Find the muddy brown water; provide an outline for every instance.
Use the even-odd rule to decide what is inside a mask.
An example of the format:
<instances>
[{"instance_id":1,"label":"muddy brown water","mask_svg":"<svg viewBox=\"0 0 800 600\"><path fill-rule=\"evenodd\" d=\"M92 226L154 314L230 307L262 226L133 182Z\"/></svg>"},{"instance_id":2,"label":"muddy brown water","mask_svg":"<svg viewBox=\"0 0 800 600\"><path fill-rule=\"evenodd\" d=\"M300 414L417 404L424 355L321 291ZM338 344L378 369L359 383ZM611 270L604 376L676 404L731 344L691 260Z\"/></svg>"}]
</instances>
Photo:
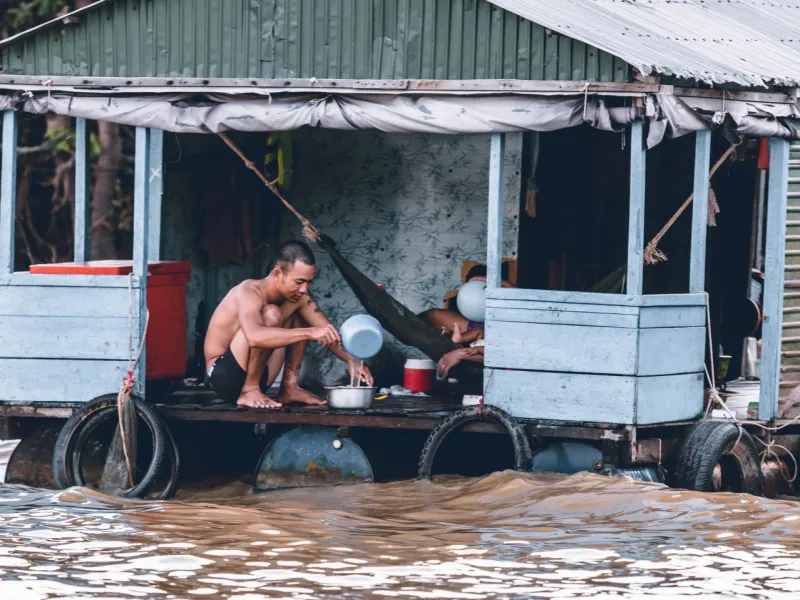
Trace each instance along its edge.
<instances>
[{"instance_id":1,"label":"muddy brown water","mask_svg":"<svg viewBox=\"0 0 800 600\"><path fill-rule=\"evenodd\" d=\"M446 477L434 482L407 481L278 491L252 496L243 481L212 490L183 491L177 500L166 502L125 501L78 488L57 492L0 484L0 599L35 600L54 598L234 598L239 600L365 598L473 599L494 598L776 598L800 598L800 504L733 494L701 494L669 489L665 486L585 474L571 476L531 475L505 471L478 478ZM9 444L0 442L0 462L9 452Z\"/></svg>"}]
</instances>

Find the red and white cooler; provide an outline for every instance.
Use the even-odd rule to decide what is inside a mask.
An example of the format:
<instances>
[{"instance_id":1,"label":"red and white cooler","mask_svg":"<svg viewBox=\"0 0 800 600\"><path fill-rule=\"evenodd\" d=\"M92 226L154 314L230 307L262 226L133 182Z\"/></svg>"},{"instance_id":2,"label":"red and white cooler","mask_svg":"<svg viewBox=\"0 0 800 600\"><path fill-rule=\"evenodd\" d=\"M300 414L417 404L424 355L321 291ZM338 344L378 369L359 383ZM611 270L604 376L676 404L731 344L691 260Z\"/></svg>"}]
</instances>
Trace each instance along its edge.
<instances>
[{"instance_id":1,"label":"red and white cooler","mask_svg":"<svg viewBox=\"0 0 800 600\"><path fill-rule=\"evenodd\" d=\"M404 377L404 387L410 391L416 393L420 392L428 394L433 390L436 377L436 365L432 360L426 359L408 359L405 364Z\"/></svg>"}]
</instances>

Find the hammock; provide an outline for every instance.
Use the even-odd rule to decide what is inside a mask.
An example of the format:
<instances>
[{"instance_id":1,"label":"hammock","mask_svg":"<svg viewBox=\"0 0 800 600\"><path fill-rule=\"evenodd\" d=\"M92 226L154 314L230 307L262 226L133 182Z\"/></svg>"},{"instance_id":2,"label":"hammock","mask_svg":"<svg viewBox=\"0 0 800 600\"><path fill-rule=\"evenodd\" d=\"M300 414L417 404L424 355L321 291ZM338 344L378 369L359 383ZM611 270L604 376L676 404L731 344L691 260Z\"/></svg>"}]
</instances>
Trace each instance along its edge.
<instances>
[{"instance_id":1,"label":"hammock","mask_svg":"<svg viewBox=\"0 0 800 600\"><path fill-rule=\"evenodd\" d=\"M401 343L419 349L434 361L438 361L445 354L461 347L432 326L381 288L355 267L338 251L332 239L322 233L284 198L275 184L267 179L258 169L224 133L218 133L219 137L230 147L273 193L302 223L303 233L307 239L319 243L328 253L366 311L380 322L383 328L393 335ZM482 376L483 365L468 361L461 361L452 371L453 375L468 384Z\"/></svg>"},{"instance_id":2,"label":"hammock","mask_svg":"<svg viewBox=\"0 0 800 600\"><path fill-rule=\"evenodd\" d=\"M437 361L445 354L461 347L435 329L424 319L417 315L382 289L352 265L336 248L332 239L323 234L319 240L320 245L326 250L367 312L377 319L381 325L402 343L420 349L433 360Z\"/></svg>"}]
</instances>

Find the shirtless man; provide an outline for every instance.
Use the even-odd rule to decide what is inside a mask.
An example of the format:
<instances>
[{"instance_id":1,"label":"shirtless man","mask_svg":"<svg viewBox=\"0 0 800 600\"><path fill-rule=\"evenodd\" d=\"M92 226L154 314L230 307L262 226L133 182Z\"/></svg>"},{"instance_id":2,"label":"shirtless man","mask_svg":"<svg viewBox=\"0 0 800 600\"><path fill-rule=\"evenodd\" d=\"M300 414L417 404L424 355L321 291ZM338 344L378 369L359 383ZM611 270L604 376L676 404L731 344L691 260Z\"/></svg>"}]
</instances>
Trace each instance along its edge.
<instances>
[{"instance_id":1,"label":"shirtless man","mask_svg":"<svg viewBox=\"0 0 800 600\"><path fill-rule=\"evenodd\" d=\"M325 405L324 401L298 386L298 375L308 341L319 341L336 356L349 364L352 378L358 376L370 387L374 379L365 365L359 374L351 356L343 350L339 333L321 311L308 290L316 274L315 259L307 244L291 240L278 249L274 268L266 278L258 280L246 280L232 289L216 309L210 321L204 345L206 368L211 386L222 399L240 406L259 408L279 408L284 403L297 402L312 405ZM275 402L262 392L261 383L268 387L274 382L283 365L285 373Z\"/></svg>"}]
</instances>

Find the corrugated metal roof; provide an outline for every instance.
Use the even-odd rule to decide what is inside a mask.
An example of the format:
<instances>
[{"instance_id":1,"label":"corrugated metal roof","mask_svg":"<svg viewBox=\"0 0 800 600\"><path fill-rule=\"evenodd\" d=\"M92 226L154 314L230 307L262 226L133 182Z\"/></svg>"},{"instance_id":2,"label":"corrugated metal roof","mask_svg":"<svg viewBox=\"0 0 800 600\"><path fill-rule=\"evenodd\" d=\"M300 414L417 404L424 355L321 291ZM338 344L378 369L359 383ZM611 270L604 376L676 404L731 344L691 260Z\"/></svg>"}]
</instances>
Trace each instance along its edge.
<instances>
[{"instance_id":1,"label":"corrugated metal roof","mask_svg":"<svg viewBox=\"0 0 800 600\"><path fill-rule=\"evenodd\" d=\"M645 74L663 74L715 84L731 83L752 86L768 84L795 86L800 84L800 1L714 0L489 0L494 4L559 33L595 46L624 60Z\"/></svg>"},{"instance_id":2,"label":"corrugated metal roof","mask_svg":"<svg viewBox=\"0 0 800 600\"><path fill-rule=\"evenodd\" d=\"M391 79L436 80L499 79L627 82L630 67L620 59L567 36L546 34L544 27L482 0L103 0L71 15L69 27L59 19L0 42L1 71L6 75L193 78L244 78Z\"/></svg>"}]
</instances>

